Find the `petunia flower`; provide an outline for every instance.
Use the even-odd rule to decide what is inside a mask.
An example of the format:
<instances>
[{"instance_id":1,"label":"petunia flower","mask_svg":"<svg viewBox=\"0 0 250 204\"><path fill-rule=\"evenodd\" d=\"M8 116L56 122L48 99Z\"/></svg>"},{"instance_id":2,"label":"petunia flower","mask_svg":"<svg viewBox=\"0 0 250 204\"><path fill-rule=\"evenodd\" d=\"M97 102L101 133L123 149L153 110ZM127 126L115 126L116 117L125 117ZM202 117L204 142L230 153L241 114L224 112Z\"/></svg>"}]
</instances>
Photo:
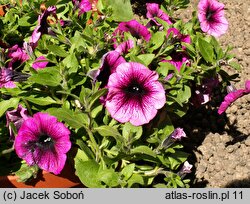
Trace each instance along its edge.
<instances>
[{"instance_id":1,"label":"petunia flower","mask_svg":"<svg viewBox=\"0 0 250 204\"><path fill-rule=\"evenodd\" d=\"M48 34L48 25L47 20L48 16L52 14L52 15L56 15L56 7L54 6L49 6L40 16L39 14L38 21L38 25L34 30L30 39L29 43L32 45L33 49L37 46L38 41L42 35L43 34Z\"/></svg>"},{"instance_id":2,"label":"petunia flower","mask_svg":"<svg viewBox=\"0 0 250 204\"><path fill-rule=\"evenodd\" d=\"M27 110L28 109L23 108L22 105L19 104L16 110L6 111L6 119L7 123L6 125L9 129L10 136L10 140L14 140L15 136L12 128L10 124L11 124L12 122L16 129L16 131L18 131L25 120L29 118L29 116Z\"/></svg>"},{"instance_id":3,"label":"petunia flower","mask_svg":"<svg viewBox=\"0 0 250 204\"><path fill-rule=\"evenodd\" d=\"M191 163L190 165L188 161L185 161L182 167L178 173L177 174L182 178L184 178L186 175L187 174L192 172L192 170L191 170L193 166Z\"/></svg>"},{"instance_id":4,"label":"petunia flower","mask_svg":"<svg viewBox=\"0 0 250 204\"><path fill-rule=\"evenodd\" d=\"M138 39L143 39L148 42L150 40L151 36L151 34L147 28L147 27L139 23L139 22L135 20L131 20L127 22L121 22L118 26L118 27L114 32L113 34L114 38L113 37L114 43L114 45L115 49L118 45L116 43L116 37L120 35L122 37L124 33L124 32L128 32L134 37Z\"/></svg>"},{"instance_id":5,"label":"petunia flower","mask_svg":"<svg viewBox=\"0 0 250 204\"><path fill-rule=\"evenodd\" d=\"M146 16L147 18L152 20L157 26L158 26L162 25L156 21L158 20L154 18L156 17L159 18L163 20L169 24L172 24L173 23L168 15L162 11L159 7L159 4L155 3L146 3L146 7L147 11Z\"/></svg>"},{"instance_id":6,"label":"petunia flower","mask_svg":"<svg viewBox=\"0 0 250 204\"><path fill-rule=\"evenodd\" d=\"M165 139L162 143L162 147L164 147L166 149L171 146L171 145L177 141L183 140L181 139L187 137L186 134L183 129L178 127L178 128L175 129L170 135L170 136Z\"/></svg>"},{"instance_id":7,"label":"petunia flower","mask_svg":"<svg viewBox=\"0 0 250 204\"><path fill-rule=\"evenodd\" d=\"M229 93L225 96L224 100L221 104L218 110L218 113L221 114L226 111L227 108L235 101L239 98L250 93L250 80L247 80L245 83L245 89L241 89L233 91Z\"/></svg>"},{"instance_id":8,"label":"petunia flower","mask_svg":"<svg viewBox=\"0 0 250 204\"><path fill-rule=\"evenodd\" d=\"M134 47L134 41L132 40L128 40L124 42L123 41L120 45L119 44L115 50L117 52L121 54L121 55L124 54L128 53L130 49Z\"/></svg>"},{"instance_id":9,"label":"petunia flower","mask_svg":"<svg viewBox=\"0 0 250 204\"><path fill-rule=\"evenodd\" d=\"M8 65L8 67L13 67L15 63L21 64L29 59L29 57L25 50L26 49L24 49L20 47L17 44L8 49L8 57L11 59Z\"/></svg>"},{"instance_id":10,"label":"petunia flower","mask_svg":"<svg viewBox=\"0 0 250 204\"><path fill-rule=\"evenodd\" d=\"M55 174L59 174L62 170L65 164L66 160L66 153L70 150L71 146L70 137L70 132L63 123L57 121L57 118L46 113L39 112L33 115L33 117L26 119L19 130L14 142L14 147L16 152L18 156L26 161L29 166L36 165L40 168L47 171Z\"/></svg>"},{"instance_id":11,"label":"petunia flower","mask_svg":"<svg viewBox=\"0 0 250 204\"><path fill-rule=\"evenodd\" d=\"M177 42L181 43L182 42L190 44L191 43L191 39L189 35L187 35L181 34L179 30L175 28L170 28L167 30L167 34L166 36L168 39L171 34L172 38L171 41L174 45L174 43L179 43ZM182 46L183 49L185 49L185 46Z\"/></svg>"},{"instance_id":12,"label":"petunia flower","mask_svg":"<svg viewBox=\"0 0 250 204\"><path fill-rule=\"evenodd\" d=\"M200 22L201 29L202 31L214 36L217 37L222 36L220 35L225 34L228 28L228 22L224 15L224 4L219 2L215 0L200 0L199 4L198 5L198 18Z\"/></svg>"},{"instance_id":13,"label":"petunia flower","mask_svg":"<svg viewBox=\"0 0 250 204\"><path fill-rule=\"evenodd\" d=\"M16 86L13 79L13 75L14 73L12 69L8 68L1 68L0 71L0 88L4 87L5 88L15 88Z\"/></svg>"},{"instance_id":14,"label":"petunia flower","mask_svg":"<svg viewBox=\"0 0 250 204\"><path fill-rule=\"evenodd\" d=\"M170 54L171 58L170 60L162 60L162 62L168 62L173 65L175 66L175 67L178 71L179 72L180 72L182 65L185 64L189 66L190 64L188 56L183 52L174 52Z\"/></svg>"},{"instance_id":15,"label":"petunia flower","mask_svg":"<svg viewBox=\"0 0 250 204\"><path fill-rule=\"evenodd\" d=\"M126 60L122 57L120 53L116 51L110 51L104 55L103 56L101 60L101 65L99 69L97 70L92 74L93 76L94 81L101 81L102 83L101 87L105 87L107 85L108 81L110 75L115 72L118 66L122 63L126 62Z\"/></svg>"},{"instance_id":16,"label":"petunia flower","mask_svg":"<svg viewBox=\"0 0 250 204\"><path fill-rule=\"evenodd\" d=\"M129 122L133 125L138 126L142 125L147 123L154 118L157 113L157 110L161 108L165 105L166 100L165 91L162 85L158 80L158 74L154 71L150 70L142 64L134 62L130 62L126 63L123 63L118 66L115 73L111 74L109 78L107 86L108 90L108 93L105 104L107 109L113 118L122 123Z\"/></svg>"},{"instance_id":17,"label":"petunia flower","mask_svg":"<svg viewBox=\"0 0 250 204\"><path fill-rule=\"evenodd\" d=\"M48 60L43 56L38 57L33 63L32 66L35 70L47 68L46 67L48 63Z\"/></svg>"}]
</instances>

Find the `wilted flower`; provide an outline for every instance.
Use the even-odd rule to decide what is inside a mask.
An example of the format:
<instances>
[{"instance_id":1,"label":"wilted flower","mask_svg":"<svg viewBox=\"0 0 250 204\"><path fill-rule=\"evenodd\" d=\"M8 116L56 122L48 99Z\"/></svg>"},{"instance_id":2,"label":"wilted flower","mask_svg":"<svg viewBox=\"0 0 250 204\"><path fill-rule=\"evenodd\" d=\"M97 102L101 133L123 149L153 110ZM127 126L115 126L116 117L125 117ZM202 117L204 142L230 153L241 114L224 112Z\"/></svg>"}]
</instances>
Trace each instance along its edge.
<instances>
[{"instance_id":1,"label":"wilted flower","mask_svg":"<svg viewBox=\"0 0 250 204\"><path fill-rule=\"evenodd\" d=\"M198 17L202 31L207 33L216 37L218 37L226 32L228 28L228 22L224 15L224 4L219 2L215 0L200 0L199 4L198 5Z\"/></svg>"},{"instance_id":2,"label":"wilted flower","mask_svg":"<svg viewBox=\"0 0 250 204\"><path fill-rule=\"evenodd\" d=\"M59 174L63 168L65 164L66 158L66 153L70 150L71 146L70 137L69 138L70 132L63 123L57 121L57 118L46 113L37 113L31 118L26 119L19 130L14 143L14 147L18 156L26 161L28 165L36 165L40 168L49 172L53 172L55 174Z\"/></svg>"},{"instance_id":3,"label":"wilted flower","mask_svg":"<svg viewBox=\"0 0 250 204\"><path fill-rule=\"evenodd\" d=\"M48 7L41 15L39 15L38 20L38 25L34 30L31 37L29 42L32 46L34 49L37 45L37 43L40 38L42 34L48 34L48 25L47 20L48 16L52 14L55 15L56 13L56 7L54 6L53 6Z\"/></svg>"},{"instance_id":4,"label":"wilted flower","mask_svg":"<svg viewBox=\"0 0 250 204\"><path fill-rule=\"evenodd\" d=\"M245 83L245 89L242 89L236 90L232 92L231 92L225 96L224 100L221 104L218 110L218 113L221 114L226 111L227 108L235 101L239 98L245 95L250 93L250 80L247 80Z\"/></svg>"},{"instance_id":5,"label":"wilted flower","mask_svg":"<svg viewBox=\"0 0 250 204\"><path fill-rule=\"evenodd\" d=\"M139 39L143 38L145 41L149 41L151 37L151 35L149 31L146 26L143 25L138 22L139 21L133 20L131 20L127 22L121 22L118 26L118 28L114 31L113 36L114 34L114 43L115 41L116 43L116 38L118 35L123 36L124 31L125 32L127 32L131 33L132 36L138 39ZM114 47L115 47L116 49L117 45L115 42Z\"/></svg>"},{"instance_id":6,"label":"wilted flower","mask_svg":"<svg viewBox=\"0 0 250 204\"><path fill-rule=\"evenodd\" d=\"M159 8L159 4L153 3L146 3L147 12L146 14L147 18L151 19L157 26L158 26L162 25L156 21L158 20L154 18L156 17L159 18L165 21L169 24L172 24L172 22L169 16L165 13Z\"/></svg>"},{"instance_id":7,"label":"wilted flower","mask_svg":"<svg viewBox=\"0 0 250 204\"><path fill-rule=\"evenodd\" d=\"M198 107L201 105L205 104L211 100L211 97L213 93L215 88L218 87L219 83L219 81L218 77L215 77L211 78L207 78L203 80L201 85L194 88L194 92L192 94L191 102L194 106Z\"/></svg>"},{"instance_id":8,"label":"wilted flower","mask_svg":"<svg viewBox=\"0 0 250 204\"><path fill-rule=\"evenodd\" d=\"M40 69L42 69L46 67L48 63L48 60L43 56L38 57L34 62L33 61L32 67L37 70Z\"/></svg>"},{"instance_id":9,"label":"wilted flower","mask_svg":"<svg viewBox=\"0 0 250 204\"><path fill-rule=\"evenodd\" d=\"M9 129L10 135L10 139L13 140L14 140L14 136L15 136L11 126L11 124L12 122L16 129L16 131L18 131L25 120L29 118L28 114L27 109L23 108L22 105L19 104L17 108L17 109L11 111L7 111L6 114L6 119L7 123L6 125Z\"/></svg>"},{"instance_id":10,"label":"wilted flower","mask_svg":"<svg viewBox=\"0 0 250 204\"><path fill-rule=\"evenodd\" d=\"M1 68L0 71L0 88L4 87L7 88L12 88L16 87L16 86L13 80L13 73L14 73L12 69L8 68Z\"/></svg>"},{"instance_id":11,"label":"wilted flower","mask_svg":"<svg viewBox=\"0 0 250 204\"><path fill-rule=\"evenodd\" d=\"M115 73L111 74L107 85L108 91L106 102L106 107L112 117L122 123L129 122L136 126L142 125L147 123L157 115L157 110L161 108L165 105L166 100L165 91L163 87L158 80L158 74L154 71L150 70L142 64L134 62L130 62L128 63L123 63L118 66Z\"/></svg>"}]
</instances>

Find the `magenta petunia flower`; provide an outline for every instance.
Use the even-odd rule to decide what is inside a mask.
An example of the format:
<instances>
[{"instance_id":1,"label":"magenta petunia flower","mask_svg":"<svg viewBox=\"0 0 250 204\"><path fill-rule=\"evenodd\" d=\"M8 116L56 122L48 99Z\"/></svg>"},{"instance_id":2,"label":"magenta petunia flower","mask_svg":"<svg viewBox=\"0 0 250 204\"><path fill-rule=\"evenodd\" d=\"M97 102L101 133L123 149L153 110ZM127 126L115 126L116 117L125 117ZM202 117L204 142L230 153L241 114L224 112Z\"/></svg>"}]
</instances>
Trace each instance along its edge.
<instances>
[{"instance_id":1,"label":"magenta petunia flower","mask_svg":"<svg viewBox=\"0 0 250 204\"><path fill-rule=\"evenodd\" d=\"M11 59L8 65L8 67L13 67L14 65L14 63L18 62L19 64L17 65L19 65L28 60L29 58L28 54L26 53L25 49L24 49L20 47L17 44L8 49L8 57Z\"/></svg>"},{"instance_id":2,"label":"magenta petunia flower","mask_svg":"<svg viewBox=\"0 0 250 204\"><path fill-rule=\"evenodd\" d=\"M163 146L166 150L168 148L177 141L179 141L186 137L186 134L183 129L178 127L178 128L175 129L162 143L162 148Z\"/></svg>"},{"instance_id":3,"label":"magenta petunia flower","mask_svg":"<svg viewBox=\"0 0 250 204\"><path fill-rule=\"evenodd\" d=\"M137 126L149 123L150 120L154 118L157 113L157 110L161 108L165 105L166 100L165 91L163 87L159 81L158 83L158 74L154 71L150 70L142 64L134 62L129 62L127 63L123 63L118 66L115 73L111 74L107 85L108 93L105 104L107 109L113 118L122 123L129 122L134 125Z\"/></svg>"},{"instance_id":4,"label":"magenta petunia flower","mask_svg":"<svg viewBox=\"0 0 250 204\"><path fill-rule=\"evenodd\" d=\"M121 54L121 55L124 54L128 53L130 49L134 47L134 41L132 40L128 40L124 42L123 41L120 45L119 44L115 50L117 52Z\"/></svg>"},{"instance_id":5,"label":"magenta petunia flower","mask_svg":"<svg viewBox=\"0 0 250 204\"><path fill-rule=\"evenodd\" d=\"M116 41L116 37L120 35L122 37L124 32L128 32L131 33L132 36L138 39L143 39L148 42L150 40L151 36L151 34L147 28L147 27L139 23L139 22L135 20L131 20L127 22L121 22L118 26L118 27L114 32L113 34L114 38L113 37L114 43L114 47L116 48L117 46Z\"/></svg>"},{"instance_id":6,"label":"magenta petunia flower","mask_svg":"<svg viewBox=\"0 0 250 204\"><path fill-rule=\"evenodd\" d=\"M162 25L161 24L157 22L157 18L156 20L155 17L159 18L165 21L169 24L172 24L173 23L168 15L162 11L159 7L159 4L153 3L146 3L146 7L147 11L146 15L148 19L150 19L158 26Z\"/></svg>"},{"instance_id":7,"label":"magenta petunia flower","mask_svg":"<svg viewBox=\"0 0 250 204\"><path fill-rule=\"evenodd\" d=\"M72 0L72 1L76 8L79 8L79 12L78 15L81 15L86 12L91 10L92 8L92 3L88 0L80 0L82 1L76 0Z\"/></svg>"},{"instance_id":8,"label":"magenta petunia flower","mask_svg":"<svg viewBox=\"0 0 250 204\"><path fill-rule=\"evenodd\" d=\"M56 7L54 6L49 6L40 16L39 14L38 21L38 25L34 30L30 39L29 43L32 45L33 49L37 46L37 43L40 38L42 35L43 34L48 34L48 25L47 20L48 16L52 14L52 15L56 15Z\"/></svg>"},{"instance_id":9,"label":"magenta petunia flower","mask_svg":"<svg viewBox=\"0 0 250 204\"><path fill-rule=\"evenodd\" d=\"M186 137L186 134L182 128L177 128L171 133L170 137L175 140L180 140L184 137Z\"/></svg>"},{"instance_id":10,"label":"magenta petunia flower","mask_svg":"<svg viewBox=\"0 0 250 204\"><path fill-rule=\"evenodd\" d=\"M48 63L48 60L43 56L38 57L33 63L32 66L35 70L47 68L46 67Z\"/></svg>"},{"instance_id":11,"label":"magenta petunia flower","mask_svg":"<svg viewBox=\"0 0 250 204\"><path fill-rule=\"evenodd\" d=\"M15 88L16 86L13 79L13 75L14 73L12 69L8 68L1 68L0 71L0 88L4 87L5 88Z\"/></svg>"},{"instance_id":12,"label":"magenta petunia flower","mask_svg":"<svg viewBox=\"0 0 250 204\"><path fill-rule=\"evenodd\" d=\"M170 34L172 35L172 39L170 40L174 41L171 43L176 43L180 42L178 43L184 42L189 44L191 43L191 39L189 35L187 35L181 34L179 30L175 28L169 28L167 31L167 39L170 35ZM182 46L183 49L186 49L184 48L186 47Z\"/></svg>"},{"instance_id":13,"label":"magenta petunia flower","mask_svg":"<svg viewBox=\"0 0 250 204\"><path fill-rule=\"evenodd\" d=\"M245 95L250 93L250 80L247 80L245 83L245 89L242 89L236 90L227 94L224 99L224 100L221 104L218 110L218 113L221 114L226 111L227 108L235 101L239 98Z\"/></svg>"},{"instance_id":14,"label":"magenta petunia flower","mask_svg":"<svg viewBox=\"0 0 250 204\"><path fill-rule=\"evenodd\" d=\"M12 129L10 124L13 123L17 131L18 131L25 120L29 118L28 112L27 109L23 108L22 105L19 104L17 108L17 109L9 111L6 112L6 119L7 123L6 125L9 129L10 136L10 140L14 140L14 133Z\"/></svg>"},{"instance_id":15,"label":"magenta petunia flower","mask_svg":"<svg viewBox=\"0 0 250 204\"><path fill-rule=\"evenodd\" d=\"M181 169L178 173L178 174L182 176L184 174L191 173L192 171L191 170L193 166L194 165L189 164L189 162L187 161L185 161Z\"/></svg>"},{"instance_id":16,"label":"magenta petunia flower","mask_svg":"<svg viewBox=\"0 0 250 204\"><path fill-rule=\"evenodd\" d=\"M216 37L218 37L226 32L228 28L228 22L224 15L224 4L219 2L215 0L200 0L199 4L198 5L198 18L200 22L201 29L202 31L207 33Z\"/></svg>"},{"instance_id":17,"label":"magenta petunia flower","mask_svg":"<svg viewBox=\"0 0 250 204\"><path fill-rule=\"evenodd\" d=\"M188 57L185 53L181 52L172 52L174 53L170 53L172 54L170 55L172 59L170 60L162 60L162 62L168 62L175 66L176 69L180 72L182 65L185 64L188 66L190 65L190 63Z\"/></svg>"},{"instance_id":18,"label":"magenta petunia flower","mask_svg":"<svg viewBox=\"0 0 250 204\"><path fill-rule=\"evenodd\" d=\"M66 160L66 153L70 150L71 146L70 137L70 132L63 123L57 121L57 118L46 113L37 113L31 118L26 119L19 130L14 142L14 147L16 152L18 156L26 161L28 165L36 165L40 168L47 171L55 174L59 174L62 170L65 164Z\"/></svg>"},{"instance_id":19,"label":"magenta petunia flower","mask_svg":"<svg viewBox=\"0 0 250 204\"><path fill-rule=\"evenodd\" d=\"M105 87L107 85L108 81L110 75L115 72L118 66L122 63L126 62L126 60L122 57L120 53L116 51L110 51L107 53L102 57L101 64L100 68L96 71L93 78L94 78L94 82L96 80L103 82L102 83L101 87Z\"/></svg>"}]
</instances>

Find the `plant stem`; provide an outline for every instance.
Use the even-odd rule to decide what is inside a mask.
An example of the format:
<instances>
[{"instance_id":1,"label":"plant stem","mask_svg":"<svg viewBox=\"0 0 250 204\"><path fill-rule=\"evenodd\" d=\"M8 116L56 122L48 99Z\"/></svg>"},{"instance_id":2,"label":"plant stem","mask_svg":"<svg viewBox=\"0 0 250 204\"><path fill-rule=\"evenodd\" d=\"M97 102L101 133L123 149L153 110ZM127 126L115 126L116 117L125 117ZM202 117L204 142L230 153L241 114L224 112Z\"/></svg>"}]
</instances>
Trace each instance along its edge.
<instances>
[{"instance_id":1,"label":"plant stem","mask_svg":"<svg viewBox=\"0 0 250 204\"><path fill-rule=\"evenodd\" d=\"M14 151L14 146L11 147L11 148L4 150L0 152L0 156L10 153L13 151Z\"/></svg>"}]
</instances>

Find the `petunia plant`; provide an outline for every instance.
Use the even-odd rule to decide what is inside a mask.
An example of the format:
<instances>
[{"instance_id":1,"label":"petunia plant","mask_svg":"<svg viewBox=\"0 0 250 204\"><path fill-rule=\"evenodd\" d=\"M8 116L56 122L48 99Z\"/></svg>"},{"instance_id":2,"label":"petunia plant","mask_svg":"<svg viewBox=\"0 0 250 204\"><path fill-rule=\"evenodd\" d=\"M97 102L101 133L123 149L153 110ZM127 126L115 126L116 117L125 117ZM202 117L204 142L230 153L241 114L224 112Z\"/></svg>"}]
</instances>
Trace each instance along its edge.
<instances>
[{"instance_id":1,"label":"petunia plant","mask_svg":"<svg viewBox=\"0 0 250 204\"><path fill-rule=\"evenodd\" d=\"M226 32L228 25L224 12L224 5L214 0L201 0L189 20L185 22L175 15L178 10L185 9L190 3L186 0L166 0L161 3L144 3L146 12L139 17L134 14L130 0L84 0L78 1L56 0L24 1L6 1L4 14L0 17L0 118L0 170L1 174L11 173L17 175L22 182L32 179L39 171L43 170L56 174L60 174L65 165L72 165L81 182L87 187L188 187L190 181L187 174L191 173L193 164L188 163L189 154L184 151L182 141L188 136L178 124L178 120L185 115L190 107L201 106L211 101L215 87L224 91L231 81L235 79L235 75L230 76L223 68L227 67L238 68L229 49L223 50L217 38ZM235 99L250 92L248 81L245 90L240 90L230 93L220 107L219 113L223 112Z\"/></svg>"}]
</instances>

